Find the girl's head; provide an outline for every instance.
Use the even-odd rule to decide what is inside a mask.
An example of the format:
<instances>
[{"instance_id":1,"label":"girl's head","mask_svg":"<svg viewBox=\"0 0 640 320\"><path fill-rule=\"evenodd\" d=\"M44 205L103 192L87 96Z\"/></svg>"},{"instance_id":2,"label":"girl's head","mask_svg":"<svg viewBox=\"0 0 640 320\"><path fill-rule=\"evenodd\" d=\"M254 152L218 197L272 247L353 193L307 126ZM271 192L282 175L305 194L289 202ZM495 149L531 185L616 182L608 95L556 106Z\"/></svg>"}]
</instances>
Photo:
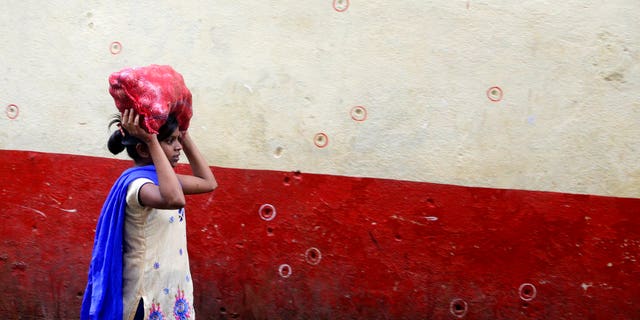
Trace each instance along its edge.
<instances>
[{"instance_id":1,"label":"girl's head","mask_svg":"<svg viewBox=\"0 0 640 320\"><path fill-rule=\"evenodd\" d=\"M115 155L126 149L129 156L138 164L148 164L152 163L146 144L139 139L129 134L125 129L120 126L122 120L120 114L117 114L109 124L109 128L116 123L120 129L113 132L108 141L107 145L110 152ZM177 141L178 128L178 124L176 116L172 114L168 116L164 125L159 128L157 137L168 157L176 157L170 153L171 151L166 144L173 144ZM178 163L169 159L174 166Z\"/></svg>"}]
</instances>

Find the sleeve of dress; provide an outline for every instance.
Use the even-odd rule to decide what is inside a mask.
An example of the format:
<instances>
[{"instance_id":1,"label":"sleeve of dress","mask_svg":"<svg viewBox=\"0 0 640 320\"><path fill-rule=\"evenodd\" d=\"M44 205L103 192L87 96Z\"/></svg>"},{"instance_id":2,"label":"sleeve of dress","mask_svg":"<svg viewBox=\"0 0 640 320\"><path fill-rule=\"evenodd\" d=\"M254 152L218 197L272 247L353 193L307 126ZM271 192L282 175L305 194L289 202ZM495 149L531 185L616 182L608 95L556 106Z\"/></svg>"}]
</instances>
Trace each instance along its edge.
<instances>
[{"instance_id":1,"label":"sleeve of dress","mask_svg":"<svg viewBox=\"0 0 640 320\"><path fill-rule=\"evenodd\" d=\"M126 197L128 207L138 208L142 208L144 206L140 202L139 196L139 192L142 186L148 183L155 183L151 180L146 178L138 178L129 184Z\"/></svg>"}]
</instances>

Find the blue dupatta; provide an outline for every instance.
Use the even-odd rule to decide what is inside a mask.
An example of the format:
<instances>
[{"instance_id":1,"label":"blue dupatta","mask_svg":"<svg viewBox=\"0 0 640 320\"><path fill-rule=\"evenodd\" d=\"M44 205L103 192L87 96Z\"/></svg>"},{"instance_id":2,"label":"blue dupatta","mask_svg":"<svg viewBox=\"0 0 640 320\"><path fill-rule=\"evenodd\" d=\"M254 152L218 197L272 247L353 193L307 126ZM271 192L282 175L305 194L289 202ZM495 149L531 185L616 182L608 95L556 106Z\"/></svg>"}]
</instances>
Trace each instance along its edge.
<instances>
[{"instance_id":1,"label":"blue dupatta","mask_svg":"<svg viewBox=\"0 0 640 320\"><path fill-rule=\"evenodd\" d=\"M124 171L114 184L103 206L96 228L92 257L89 271L88 280L82 303L80 319L122 319L123 309L122 293L123 253L123 236L127 189L130 183L139 178L147 178L158 184L157 174L154 165L130 168Z\"/></svg>"}]
</instances>

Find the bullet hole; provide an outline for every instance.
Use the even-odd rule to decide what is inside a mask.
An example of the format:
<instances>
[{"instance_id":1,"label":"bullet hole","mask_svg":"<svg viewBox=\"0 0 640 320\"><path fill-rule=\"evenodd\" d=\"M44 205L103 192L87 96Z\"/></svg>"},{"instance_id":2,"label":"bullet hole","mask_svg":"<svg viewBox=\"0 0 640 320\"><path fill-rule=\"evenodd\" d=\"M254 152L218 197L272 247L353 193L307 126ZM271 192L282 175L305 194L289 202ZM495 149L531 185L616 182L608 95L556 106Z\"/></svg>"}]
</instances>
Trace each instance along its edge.
<instances>
[{"instance_id":1,"label":"bullet hole","mask_svg":"<svg viewBox=\"0 0 640 320\"><path fill-rule=\"evenodd\" d=\"M397 234L394 236L396 241L402 241L402 236L399 234Z\"/></svg>"},{"instance_id":2,"label":"bullet hole","mask_svg":"<svg viewBox=\"0 0 640 320\"><path fill-rule=\"evenodd\" d=\"M491 101L496 102L501 101L503 97L503 92L501 88L496 86L492 87L487 90L487 96Z\"/></svg>"},{"instance_id":3,"label":"bullet hole","mask_svg":"<svg viewBox=\"0 0 640 320\"><path fill-rule=\"evenodd\" d=\"M327 146L329 142L328 137L325 133L317 133L314 137L314 143L317 147L322 148L326 147Z\"/></svg>"},{"instance_id":4,"label":"bullet hole","mask_svg":"<svg viewBox=\"0 0 640 320\"><path fill-rule=\"evenodd\" d=\"M302 173L299 171L294 171L293 174L293 178L299 181L302 180Z\"/></svg>"},{"instance_id":5,"label":"bullet hole","mask_svg":"<svg viewBox=\"0 0 640 320\"><path fill-rule=\"evenodd\" d=\"M362 106L356 106L351 109L350 115L351 114L352 119L359 122L365 121L367 118L367 110Z\"/></svg>"},{"instance_id":6,"label":"bullet hole","mask_svg":"<svg viewBox=\"0 0 640 320\"><path fill-rule=\"evenodd\" d=\"M274 234L274 229L270 227L268 227L267 230L267 235L269 236L273 236Z\"/></svg>"},{"instance_id":7,"label":"bullet hole","mask_svg":"<svg viewBox=\"0 0 640 320\"><path fill-rule=\"evenodd\" d=\"M263 204L259 209L259 215L262 219L266 221L270 221L274 219L276 215L276 210L274 206L270 204Z\"/></svg>"},{"instance_id":8,"label":"bullet hole","mask_svg":"<svg viewBox=\"0 0 640 320\"><path fill-rule=\"evenodd\" d=\"M13 104L9 104L6 108L6 114L9 119L13 120L17 118L19 114L19 109L17 105Z\"/></svg>"},{"instance_id":9,"label":"bullet hole","mask_svg":"<svg viewBox=\"0 0 640 320\"><path fill-rule=\"evenodd\" d=\"M535 286L533 284L529 283L523 283L519 288L519 294L521 299L526 302L532 301L536 296L537 294L537 290Z\"/></svg>"},{"instance_id":10,"label":"bullet hole","mask_svg":"<svg viewBox=\"0 0 640 320\"><path fill-rule=\"evenodd\" d=\"M322 259L320 250L314 247L308 249L305 253L305 258L306 262L312 265L316 265L320 263L321 259Z\"/></svg>"},{"instance_id":11,"label":"bullet hole","mask_svg":"<svg viewBox=\"0 0 640 320\"><path fill-rule=\"evenodd\" d=\"M333 3L333 8L338 12L342 12L346 11L349 7L350 3L349 4L349 0L334 0Z\"/></svg>"},{"instance_id":12,"label":"bullet hole","mask_svg":"<svg viewBox=\"0 0 640 320\"><path fill-rule=\"evenodd\" d=\"M226 308L222 307L220 309L220 314L226 314L227 310L226 312Z\"/></svg>"},{"instance_id":13,"label":"bullet hole","mask_svg":"<svg viewBox=\"0 0 640 320\"><path fill-rule=\"evenodd\" d=\"M436 207L435 200L431 198L427 198L426 201L427 207L432 209Z\"/></svg>"},{"instance_id":14,"label":"bullet hole","mask_svg":"<svg viewBox=\"0 0 640 320\"><path fill-rule=\"evenodd\" d=\"M115 41L110 44L110 51L112 55L116 55L119 54L122 50L122 44L119 42Z\"/></svg>"},{"instance_id":15,"label":"bullet hole","mask_svg":"<svg viewBox=\"0 0 640 320\"><path fill-rule=\"evenodd\" d=\"M286 186L289 186L291 182L291 178L289 176L285 176L283 180L283 184Z\"/></svg>"},{"instance_id":16,"label":"bullet hole","mask_svg":"<svg viewBox=\"0 0 640 320\"><path fill-rule=\"evenodd\" d=\"M281 277L286 278L290 277L292 273L292 268L287 264L283 264L281 265L280 265L278 270Z\"/></svg>"},{"instance_id":17,"label":"bullet hole","mask_svg":"<svg viewBox=\"0 0 640 320\"><path fill-rule=\"evenodd\" d=\"M282 155L284 151L284 148L282 147L277 147L274 152L273 156L275 157L273 158L280 158Z\"/></svg>"},{"instance_id":18,"label":"bullet hole","mask_svg":"<svg viewBox=\"0 0 640 320\"><path fill-rule=\"evenodd\" d=\"M462 318L466 315L468 307L467 303L463 300L458 298L451 300L450 307L450 313L454 316L458 318Z\"/></svg>"}]
</instances>

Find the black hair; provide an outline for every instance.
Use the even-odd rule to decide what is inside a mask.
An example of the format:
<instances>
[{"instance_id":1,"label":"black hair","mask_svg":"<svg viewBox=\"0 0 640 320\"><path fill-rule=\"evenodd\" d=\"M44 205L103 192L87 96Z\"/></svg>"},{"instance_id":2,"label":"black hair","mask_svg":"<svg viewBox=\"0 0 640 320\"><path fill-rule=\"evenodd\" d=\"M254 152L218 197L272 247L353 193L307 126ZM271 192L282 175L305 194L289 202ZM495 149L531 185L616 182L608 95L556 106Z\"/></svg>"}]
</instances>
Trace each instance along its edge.
<instances>
[{"instance_id":1,"label":"black hair","mask_svg":"<svg viewBox=\"0 0 640 320\"><path fill-rule=\"evenodd\" d=\"M112 154L116 155L126 149L129 156L131 158L135 161L143 160L135 147L139 144L145 144L141 140L129 134L125 129L120 127L122 120L120 114L116 114L110 122L109 124L109 128L115 124L119 127L119 130L114 131L108 140L107 147ZM159 128L157 137L159 141L163 141L172 135L178 128L177 118L172 114L170 114L163 125Z\"/></svg>"}]
</instances>

